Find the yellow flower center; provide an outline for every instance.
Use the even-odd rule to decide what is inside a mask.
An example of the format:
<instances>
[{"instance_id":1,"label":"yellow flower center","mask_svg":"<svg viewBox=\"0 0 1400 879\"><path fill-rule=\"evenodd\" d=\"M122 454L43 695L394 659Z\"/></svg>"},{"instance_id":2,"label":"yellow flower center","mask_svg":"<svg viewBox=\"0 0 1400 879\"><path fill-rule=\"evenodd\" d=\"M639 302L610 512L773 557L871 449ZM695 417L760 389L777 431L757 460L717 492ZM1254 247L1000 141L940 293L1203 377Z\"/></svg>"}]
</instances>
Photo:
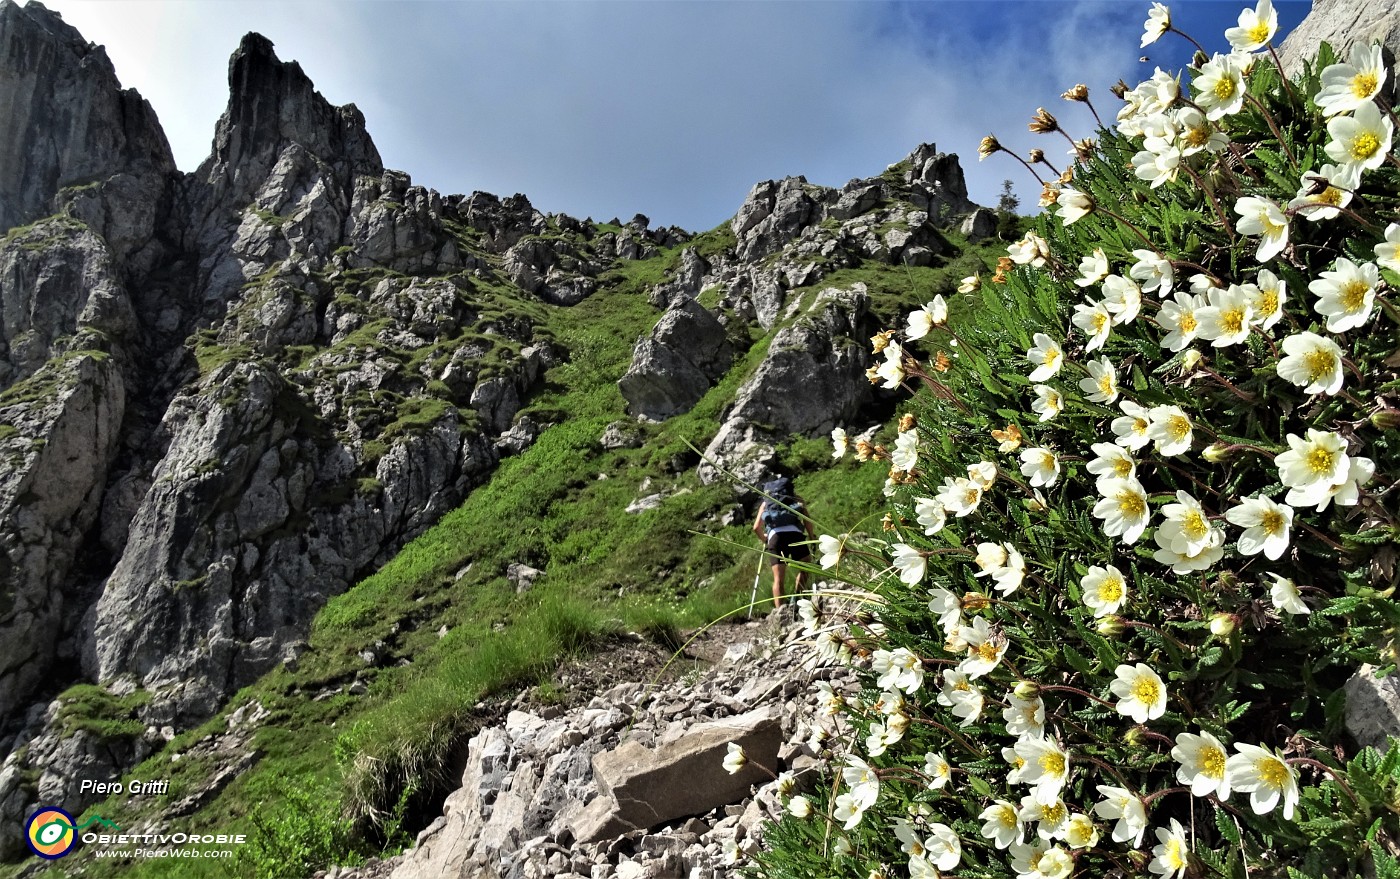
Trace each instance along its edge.
<instances>
[{"instance_id":1,"label":"yellow flower center","mask_svg":"<svg viewBox=\"0 0 1400 879\"><path fill-rule=\"evenodd\" d=\"M1134 467L1133 461L1125 457L1120 457L1114 461L1113 465L1115 474L1121 478L1127 478L1132 475Z\"/></svg>"},{"instance_id":2,"label":"yellow flower center","mask_svg":"<svg viewBox=\"0 0 1400 879\"><path fill-rule=\"evenodd\" d=\"M1339 189L1330 186L1320 194L1314 197L1314 202L1325 204L1336 207L1340 207L1344 193Z\"/></svg>"},{"instance_id":3,"label":"yellow flower center","mask_svg":"<svg viewBox=\"0 0 1400 879\"><path fill-rule=\"evenodd\" d=\"M1255 769L1262 782L1269 787L1275 789L1282 789L1285 785L1289 774L1286 765L1276 758L1270 757L1262 757L1255 761Z\"/></svg>"},{"instance_id":4,"label":"yellow flower center","mask_svg":"<svg viewBox=\"0 0 1400 879\"><path fill-rule=\"evenodd\" d=\"M1167 425L1167 429L1169 434L1174 441L1183 441L1191 432L1191 425L1189 420L1183 415L1174 415L1169 418Z\"/></svg>"},{"instance_id":5,"label":"yellow flower center","mask_svg":"<svg viewBox=\"0 0 1400 879\"><path fill-rule=\"evenodd\" d=\"M1216 779L1223 778L1227 759L1224 751L1214 747L1204 748L1200 760L1201 772L1208 777Z\"/></svg>"},{"instance_id":6,"label":"yellow flower center","mask_svg":"<svg viewBox=\"0 0 1400 879\"><path fill-rule=\"evenodd\" d=\"M1261 316L1268 316L1273 314L1278 310L1279 304L1277 291L1272 289L1262 290L1256 302L1256 309Z\"/></svg>"},{"instance_id":7,"label":"yellow flower center","mask_svg":"<svg viewBox=\"0 0 1400 879\"><path fill-rule=\"evenodd\" d=\"M1344 309L1349 313L1357 312L1365 306L1366 294L1370 291L1370 287L1363 280L1356 279L1345 282L1338 291L1338 297Z\"/></svg>"},{"instance_id":8,"label":"yellow flower center","mask_svg":"<svg viewBox=\"0 0 1400 879\"><path fill-rule=\"evenodd\" d=\"M1133 685L1132 692L1134 699L1146 705L1154 705L1160 696L1161 688L1157 682L1147 677L1140 677Z\"/></svg>"},{"instance_id":9,"label":"yellow flower center","mask_svg":"<svg viewBox=\"0 0 1400 879\"><path fill-rule=\"evenodd\" d=\"M1183 518L1182 523L1182 532L1191 540L1199 540L1208 534L1209 526L1201 512L1196 510L1189 510Z\"/></svg>"},{"instance_id":10,"label":"yellow flower center","mask_svg":"<svg viewBox=\"0 0 1400 879\"><path fill-rule=\"evenodd\" d=\"M1198 323L1192 311L1182 311L1177 322L1182 333L1192 333L1197 329Z\"/></svg>"},{"instance_id":11,"label":"yellow flower center","mask_svg":"<svg viewBox=\"0 0 1400 879\"><path fill-rule=\"evenodd\" d=\"M1306 465L1316 474L1329 474L1334 470L1335 454L1325 448L1315 445L1305 456Z\"/></svg>"},{"instance_id":12,"label":"yellow flower center","mask_svg":"<svg viewBox=\"0 0 1400 879\"><path fill-rule=\"evenodd\" d=\"M1060 360L1060 353L1056 348L1051 348L1046 350L1043 359L1043 364L1052 367Z\"/></svg>"},{"instance_id":13,"label":"yellow flower center","mask_svg":"<svg viewBox=\"0 0 1400 879\"><path fill-rule=\"evenodd\" d=\"M1066 767L1066 762L1064 757L1060 753L1053 751L1049 751L1040 757L1038 763L1045 774L1054 777L1060 777L1065 773Z\"/></svg>"},{"instance_id":14,"label":"yellow flower center","mask_svg":"<svg viewBox=\"0 0 1400 879\"><path fill-rule=\"evenodd\" d=\"M1304 361L1308 371L1309 379L1315 381L1332 373L1336 366L1336 357L1331 352L1321 349L1313 349L1304 354Z\"/></svg>"},{"instance_id":15,"label":"yellow flower center","mask_svg":"<svg viewBox=\"0 0 1400 879\"><path fill-rule=\"evenodd\" d=\"M1063 822L1067 816L1067 807L1062 803L1056 803L1051 805L1042 807L1041 820L1044 823L1051 826L1055 826Z\"/></svg>"},{"instance_id":16,"label":"yellow flower center","mask_svg":"<svg viewBox=\"0 0 1400 879\"><path fill-rule=\"evenodd\" d=\"M1214 96L1220 101L1226 101L1232 98L1236 91L1235 83L1230 77L1224 76L1217 80L1212 89Z\"/></svg>"},{"instance_id":17,"label":"yellow flower center","mask_svg":"<svg viewBox=\"0 0 1400 879\"><path fill-rule=\"evenodd\" d=\"M1219 319L1221 328L1228 335L1233 335L1243 331L1245 323L1245 313L1242 307L1233 307L1221 311Z\"/></svg>"},{"instance_id":18,"label":"yellow flower center","mask_svg":"<svg viewBox=\"0 0 1400 879\"><path fill-rule=\"evenodd\" d=\"M1104 331L1109 322L1109 315L1100 312L1094 315L1092 323L1092 331L1091 335L1097 335Z\"/></svg>"},{"instance_id":19,"label":"yellow flower center","mask_svg":"<svg viewBox=\"0 0 1400 879\"><path fill-rule=\"evenodd\" d=\"M1125 587L1123 581L1117 577L1109 577L1099 586L1099 596L1103 603L1114 603L1119 601L1123 596Z\"/></svg>"},{"instance_id":20,"label":"yellow flower center","mask_svg":"<svg viewBox=\"0 0 1400 879\"><path fill-rule=\"evenodd\" d=\"M1252 28L1247 29L1247 35L1252 43L1259 44L1265 43L1269 37L1269 27L1267 22L1260 20Z\"/></svg>"},{"instance_id":21,"label":"yellow flower center","mask_svg":"<svg viewBox=\"0 0 1400 879\"><path fill-rule=\"evenodd\" d=\"M1114 378L1111 374L1106 373L1099 378L1098 383L1098 389L1100 393L1106 397L1113 397L1116 393L1116 388Z\"/></svg>"},{"instance_id":22,"label":"yellow flower center","mask_svg":"<svg viewBox=\"0 0 1400 879\"><path fill-rule=\"evenodd\" d=\"M955 691L970 691L971 687L969 683L965 680L959 679L953 685L952 689Z\"/></svg>"},{"instance_id":23,"label":"yellow flower center","mask_svg":"<svg viewBox=\"0 0 1400 879\"><path fill-rule=\"evenodd\" d=\"M1135 418L1132 427L1133 434L1141 435L1146 433L1150 425L1146 419L1139 418Z\"/></svg>"},{"instance_id":24,"label":"yellow flower center","mask_svg":"<svg viewBox=\"0 0 1400 879\"><path fill-rule=\"evenodd\" d=\"M1378 74L1373 71L1364 71L1356 74L1351 81L1350 88L1354 97L1358 99L1368 99L1377 91L1379 84Z\"/></svg>"},{"instance_id":25,"label":"yellow flower center","mask_svg":"<svg viewBox=\"0 0 1400 879\"><path fill-rule=\"evenodd\" d=\"M1270 509L1261 516L1260 522L1260 526L1267 534L1276 534L1282 532L1285 526L1285 520L1283 514L1275 510Z\"/></svg>"},{"instance_id":26,"label":"yellow flower center","mask_svg":"<svg viewBox=\"0 0 1400 879\"><path fill-rule=\"evenodd\" d=\"M963 501L964 505L970 507L977 505L980 500L980 490L973 488L965 490Z\"/></svg>"},{"instance_id":27,"label":"yellow flower center","mask_svg":"<svg viewBox=\"0 0 1400 879\"><path fill-rule=\"evenodd\" d=\"M1126 490L1119 493L1117 498L1121 514L1126 517L1138 517L1146 513L1146 504L1142 497L1134 492Z\"/></svg>"},{"instance_id":28,"label":"yellow flower center","mask_svg":"<svg viewBox=\"0 0 1400 879\"><path fill-rule=\"evenodd\" d=\"M1190 128L1184 133L1183 140L1188 148L1198 148L1203 147L1210 141L1211 131L1207 126L1199 126Z\"/></svg>"},{"instance_id":29,"label":"yellow flower center","mask_svg":"<svg viewBox=\"0 0 1400 879\"><path fill-rule=\"evenodd\" d=\"M1372 157L1380 149L1380 140L1373 132L1365 131L1357 135L1352 142L1350 150L1353 159L1357 161L1364 161Z\"/></svg>"},{"instance_id":30,"label":"yellow flower center","mask_svg":"<svg viewBox=\"0 0 1400 879\"><path fill-rule=\"evenodd\" d=\"M1170 868L1168 872L1185 869L1188 864L1185 847L1179 839L1171 838L1167 844L1166 849L1163 854L1163 859Z\"/></svg>"},{"instance_id":31,"label":"yellow flower center","mask_svg":"<svg viewBox=\"0 0 1400 879\"><path fill-rule=\"evenodd\" d=\"M990 639L975 647L975 652L980 660L985 662L994 663L998 661L999 657L999 652L997 647Z\"/></svg>"}]
</instances>

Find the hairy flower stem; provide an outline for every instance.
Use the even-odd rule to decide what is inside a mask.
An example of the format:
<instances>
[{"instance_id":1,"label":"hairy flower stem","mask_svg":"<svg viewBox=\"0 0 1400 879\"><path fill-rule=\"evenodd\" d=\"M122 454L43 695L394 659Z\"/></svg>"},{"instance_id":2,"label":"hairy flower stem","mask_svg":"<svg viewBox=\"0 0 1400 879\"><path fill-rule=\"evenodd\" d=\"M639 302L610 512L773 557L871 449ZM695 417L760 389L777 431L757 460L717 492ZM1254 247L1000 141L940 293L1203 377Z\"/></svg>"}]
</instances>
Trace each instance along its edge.
<instances>
[{"instance_id":1,"label":"hairy flower stem","mask_svg":"<svg viewBox=\"0 0 1400 879\"><path fill-rule=\"evenodd\" d=\"M1220 384L1230 391L1237 397L1244 402L1252 404L1257 403L1257 397L1250 393L1242 390L1237 387L1227 379L1210 367L1200 363L1197 368L1216 379Z\"/></svg>"},{"instance_id":2,"label":"hairy flower stem","mask_svg":"<svg viewBox=\"0 0 1400 879\"><path fill-rule=\"evenodd\" d=\"M1192 647L1159 628L1144 622L1124 619L1123 623L1126 627L1133 628L1140 628L1154 632L1160 637L1171 642L1179 649L1183 651L1189 651Z\"/></svg>"},{"instance_id":3,"label":"hairy flower stem","mask_svg":"<svg viewBox=\"0 0 1400 879\"><path fill-rule=\"evenodd\" d=\"M1278 56L1274 45L1270 42L1268 48L1284 88L1289 97L1290 103L1299 107L1303 106L1303 102L1294 90L1291 82L1289 78L1283 71L1283 66Z\"/></svg>"},{"instance_id":4,"label":"hairy flower stem","mask_svg":"<svg viewBox=\"0 0 1400 879\"><path fill-rule=\"evenodd\" d=\"M1153 242L1135 225L1120 215L1100 205L1096 205L1096 212L1104 214L1125 226L1138 236L1157 256L1162 257L1163 254L1158 245Z\"/></svg>"},{"instance_id":5,"label":"hairy flower stem","mask_svg":"<svg viewBox=\"0 0 1400 879\"><path fill-rule=\"evenodd\" d=\"M1142 799L1145 808L1155 800L1164 796L1176 793L1190 793L1190 788L1184 787L1174 787L1153 792Z\"/></svg>"},{"instance_id":6,"label":"hairy flower stem","mask_svg":"<svg viewBox=\"0 0 1400 879\"><path fill-rule=\"evenodd\" d=\"M1099 130L1105 129L1105 127L1098 113L1090 100L1086 97L1083 102L1087 105L1096 121Z\"/></svg>"},{"instance_id":7,"label":"hairy flower stem","mask_svg":"<svg viewBox=\"0 0 1400 879\"><path fill-rule=\"evenodd\" d=\"M1096 766L1104 770L1114 777L1125 789L1131 789L1128 781L1118 771L1115 767L1096 757L1090 756L1076 756L1071 758L1071 762L1088 763Z\"/></svg>"},{"instance_id":8,"label":"hairy flower stem","mask_svg":"<svg viewBox=\"0 0 1400 879\"><path fill-rule=\"evenodd\" d=\"M1192 44L1200 53L1208 58L1210 57L1210 53L1206 52L1202 46L1193 38L1189 35L1172 25L1168 25L1167 30L1182 37Z\"/></svg>"},{"instance_id":9,"label":"hairy flower stem","mask_svg":"<svg viewBox=\"0 0 1400 879\"><path fill-rule=\"evenodd\" d=\"M1313 536L1324 542L1331 548L1340 553L1345 553L1346 549L1343 545L1333 539L1328 535L1309 524L1305 522L1299 522L1302 528Z\"/></svg>"},{"instance_id":10,"label":"hairy flower stem","mask_svg":"<svg viewBox=\"0 0 1400 879\"><path fill-rule=\"evenodd\" d=\"M1362 804L1360 798L1356 795L1337 770L1315 759L1306 757L1287 758L1285 762L1289 764L1300 764L1312 766L1325 772L1332 777L1332 779L1358 806Z\"/></svg>"},{"instance_id":11,"label":"hairy flower stem","mask_svg":"<svg viewBox=\"0 0 1400 879\"><path fill-rule=\"evenodd\" d=\"M955 732L947 726L937 721L925 718L913 718L911 722L932 726L939 729L947 734L965 750L977 757L986 757L987 753L974 748L963 736Z\"/></svg>"},{"instance_id":12,"label":"hairy flower stem","mask_svg":"<svg viewBox=\"0 0 1400 879\"><path fill-rule=\"evenodd\" d=\"M1208 198L1222 226L1230 236L1232 244L1236 241L1236 235L1233 227L1228 221L1227 216L1218 200L1212 187L1207 186L1198 173L1188 163L1184 162L1178 167L1184 167L1197 186Z\"/></svg>"},{"instance_id":13,"label":"hairy flower stem","mask_svg":"<svg viewBox=\"0 0 1400 879\"><path fill-rule=\"evenodd\" d=\"M1008 150L1002 150L1010 155L1022 164L1043 187L1045 182L1035 170L1027 161L1017 154Z\"/></svg>"},{"instance_id":14,"label":"hairy flower stem","mask_svg":"<svg viewBox=\"0 0 1400 879\"><path fill-rule=\"evenodd\" d=\"M1067 685L1043 684L1039 687L1043 691L1062 691L1076 694L1082 697L1098 703L1109 708L1115 708L1114 704L1079 688Z\"/></svg>"},{"instance_id":15,"label":"hairy flower stem","mask_svg":"<svg viewBox=\"0 0 1400 879\"><path fill-rule=\"evenodd\" d=\"M1273 133L1276 140L1291 164L1296 171L1298 163L1288 144L1272 115L1255 97L1246 93L1244 97L1260 112Z\"/></svg>"}]
</instances>

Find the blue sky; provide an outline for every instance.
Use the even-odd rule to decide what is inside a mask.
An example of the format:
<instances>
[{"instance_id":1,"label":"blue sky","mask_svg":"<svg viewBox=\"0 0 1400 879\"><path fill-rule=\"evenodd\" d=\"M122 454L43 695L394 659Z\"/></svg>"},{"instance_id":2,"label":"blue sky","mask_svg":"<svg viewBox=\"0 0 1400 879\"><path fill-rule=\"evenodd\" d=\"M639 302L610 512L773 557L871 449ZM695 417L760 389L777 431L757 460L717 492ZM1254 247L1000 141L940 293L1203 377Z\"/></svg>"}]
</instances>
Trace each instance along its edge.
<instances>
[{"instance_id":1,"label":"blue sky","mask_svg":"<svg viewBox=\"0 0 1400 879\"><path fill-rule=\"evenodd\" d=\"M994 205L1003 179L1012 178L1025 205L1033 206L1038 187L1018 164L1004 156L978 163L975 147L988 132L1022 153L1037 145L1059 162L1068 146L1060 137L1028 134L1026 124L1039 105L1049 108L1076 137L1093 133L1088 111L1059 99L1065 88L1084 81L1106 121L1119 105L1107 88L1120 77L1131 83L1187 62L1191 47L1174 34L1143 51L1138 44L1149 3L1136 0L931 0L890 3L873 0L520 0L516 2L395 0L47 0L89 40L106 46L124 86L136 88L155 106L182 169L192 170L208 152L216 119L225 106L227 60L244 32L256 30L271 38L283 60L297 60L329 101L358 105L386 164L441 192L525 193L539 209L602 219L645 213L657 224L707 230L732 216L756 181L798 174L828 186L876 174L926 141L961 156L974 200ZM1228 49L1223 34L1245 6L1239 2L1176 0L1173 20L1210 50ZM1311 2L1275 0L1284 32L1305 17Z\"/></svg>"}]
</instances>

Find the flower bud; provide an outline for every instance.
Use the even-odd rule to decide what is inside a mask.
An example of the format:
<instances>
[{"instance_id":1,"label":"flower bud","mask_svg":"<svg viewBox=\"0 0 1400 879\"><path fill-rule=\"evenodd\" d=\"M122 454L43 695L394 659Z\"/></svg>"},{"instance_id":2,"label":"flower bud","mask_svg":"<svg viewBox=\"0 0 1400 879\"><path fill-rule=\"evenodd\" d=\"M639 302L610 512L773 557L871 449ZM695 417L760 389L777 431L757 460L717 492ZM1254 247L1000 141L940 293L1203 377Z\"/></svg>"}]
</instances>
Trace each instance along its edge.
<instances>
[{"instance_id":1,"label":"flower bud","mask_svg":"<svg viewBox=\"0 0 1400 879\"><path fill-rule=\"evenodd\" d=\"M1120 616L1110 614L1100 619L1096 627L1096 631L1101 635L1105 637L1116 637L1122 634L1125 628L1124 620Z\"/></svg>"},{"instance_id":2,"label":"flower bud","mask_svg":"<svg viewBox=\"0 0 1400 879\"><path fill-rule=\"evenodd\" d=\"M1140 850L1129 851L1127 857L1134 867L1136 872L1145 874L1147 865L1151 857L1147 852Z\"/></svg>"},{"instance_id":3,"label":"flower bud","mask_svg":"<svg viewBox=\"0 0 1400 879\"><path fill-rule=\"evenodd\" d=\"M1034 133L1049 133L1059 130L1058 122L1054 116L1048 112L1045 108L1041 107L1036 112L1028 126L1029 130Z\"/></svg>"},{"instance_id":4,"label":"flower bud","mask_svg":"<svg viewBox=\"0 0 1400 879\"><path fill-rule=\"evenodd\" d=\"M1208 462L1214 464L1222 463L1232 459L1235 455L1235 451L1231 445L1217 442L1203 450L1202 457Z\"/></svg>"},{"instance_id":5,"label":"flower bud","mask_svg":"<svg viewBox=\"0 0 1400 879\"><path fill-rule=\"evenodd\" d=\"M1040 686L1035 682L1026 680L1022 680L1017 683L1013 689L1013 693L1019 698L1028 700L1034 698L1040 694Z\"/></svg>"},{"instance_id":6,"label":"flower bud","mask_svg":"<svg viewBox=\"0 0 1400 879\"><path fill-rule=\"evenodd\" d=\"M1209 624L1209 629L1213 635L1223 638L1228 636L1235 631L1239 620L1233 613L1218 612L1211 617Z\"/></svg>"},{"instance_id":7,"label":"flower bud","mask_svg":"<svg viewBox=\"0 0 1400 879\"><path fill-rule=\"evenodd\" d=\"M1372 414L1370 418L1372 425L1381 430L1393 430L1400 427L1400 410L1388 408Z\"/></svg>"},{"instance_id":8,"label":"flower bud","mask_svg":"<svg viewBox=\"0 0 1400 879\"><path fill-rule=\"evenodd\" d=\"M873 353L880 354L886 349L894 334L895 330L884 330L871 337L871 341Z\"/></svg>"},{"instance_id":9,"label":"flower bud","mask_svg":"<svg viewBox=\"0 0 1400 879\"><path fill-rule=\"evenodd\" d=\"M1086 84L1081 83L1074 86L1062 94L1063 99L1069 101L1087 102L1089 97L1089 90Z\"/></svg>"},{"instance_id":10,"label":"flower bud","mask_svg":"<svg viewBox=\"0 0 1400 879\"><path fill-rule=\"evenodd\" d=\"M1029 159L1032 164L1040 163L1045 161L1045 155L1043 150L1036 148L1032 148L1029 153Z\"/></svg>"},{"instance_id":11,"label":"flower bud","mask_svg":"<svg viewBox=\"0 0 1400 879\"><path fill-rule=\"evenodd\" d=\"M905 413L899 420L898 425L898 429L900 433L906 432L915 427L916 421L914 414Z\"/></svg>"},{"instance_id":12,"label":"flower bud","mask_svg":"<svg viewBox=\"0 0 1400 879\"><path fill-rule=\"evenodd\" d=\"M1127 92L1131 90L1127 83L1121 79L1110 88L1111 93L1120 99L1124 99Z\"/></svg>"},{"instance_id":13,"label":"flower bud","mask_svg":"<svg viewBox=\"0 0 1400 879\"><path fill-rule=\"evenodd\" d=\"M792 798L789 802L787 808L788 812L794 817L800 819L805 819L811 816L812 812L812 808L809 800L805 796L799 795Z\"/></svg>"},{"instance_id":14,"label":"flower bud","mask_svg":"<svg viewBox=\"0 0 1400 879\"><path fill-rule=\"evenodd\" d=\"M1181 361L1181 368L1183 373L1188 373L1194 371L1200 363L1203 356L1199 350L1193 349L1188 349L1183 355Z\"/></svg>"},{"instance_id":15,"label":"flower bud","mask_svg":"<svg viewBox=\"0 0 1400 879\"><path fill-rule=\"evenodd\" d=\"M784 771L780 774L776 780L776 788L778 793L783 796L790 796L795 788L795 779L792 773Z\"/></svg>"},{"instance_id":16,"label":"flower bud","mask_svg":"<svg viewBox=\"0 0 1400 879\"><path fill-rule=\"evenodd\" d=\"M979 156L979 161L986 158L995 153L1004 149L995 136L990 134L981 139L978 150Z\"/></svg>"},{"instance_id":17,"label":"flower bud","mask_svg":"<svg viewBox=\"0 0 1400 879\"><path fill-rule=\"evenodd\" d=\"M1142 747L1146 740L1142 727L1138 726L1134 726L1127 731L1123 737L1125 744L1131 747Z\"/></svg>"}]
</instances>

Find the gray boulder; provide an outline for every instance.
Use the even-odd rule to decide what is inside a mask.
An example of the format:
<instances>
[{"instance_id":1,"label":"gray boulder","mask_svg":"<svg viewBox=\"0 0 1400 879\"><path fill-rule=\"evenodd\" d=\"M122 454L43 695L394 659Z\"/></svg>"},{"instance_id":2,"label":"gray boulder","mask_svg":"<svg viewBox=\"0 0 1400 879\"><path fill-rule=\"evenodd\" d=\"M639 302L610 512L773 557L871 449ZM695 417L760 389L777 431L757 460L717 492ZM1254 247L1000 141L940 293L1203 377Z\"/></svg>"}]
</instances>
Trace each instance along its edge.
<instances>
[{"instance_id":1,"label":"gray boulder","mask_svg":"<svg viewBox=\"0 0 1400 879\"><path fill-rule=\"evenodd\" d=\"M1393 3L1364 0L1314 0L1311 10L1279 47L1279 57L1285 71L1292 75L1300 74L1304 61L1314 56L1320 43L1327 41L1343 60L1347 59L1351 47L1356 44L1369 45L1379 41L1388 51L1390 64L1400 52L1400 8ZM1393 74L1388 80L1385 90L1392 95L1396 94L1396 83Z\"/></svg>"},{"instance_id":2,"label":"gray boulder","mask_svg":"<svg viewBox=\"0 0 1400 879\"><path fill-rule=\"evenodd\" d=\"M964 219L960 231L969 241L974 242L980 241L995 235L997 227L997 217L995 212L989 209L979 207Z\"/></svg>"},{"instance_id":3,"label":"gray boulder","mask_svg":"<svg viewBox=\"0 0 1400 879\"><path fill-rule=\"evenodd\" d=\"M731 228L737 240L736 252L739 259L752 262L780 251L805 228L822 220L822 209L819 200L828 190L808 184L803 176L759 183L751 191L731 223Z\"/></svg>"},{"instance_id":4,"label":"gray boulder","mask_svg":"<svg viewBox=\"0 0 1400 879\"><path fill-rule=\"evenodd\" d=\"M666 311L649 335L640 339L634 352L633 362L618 384L631 414L660 420L689 410L729 368L735 353L725 328L712 314L693 299L682 298Z\"/></svg>"}]
</instances>

